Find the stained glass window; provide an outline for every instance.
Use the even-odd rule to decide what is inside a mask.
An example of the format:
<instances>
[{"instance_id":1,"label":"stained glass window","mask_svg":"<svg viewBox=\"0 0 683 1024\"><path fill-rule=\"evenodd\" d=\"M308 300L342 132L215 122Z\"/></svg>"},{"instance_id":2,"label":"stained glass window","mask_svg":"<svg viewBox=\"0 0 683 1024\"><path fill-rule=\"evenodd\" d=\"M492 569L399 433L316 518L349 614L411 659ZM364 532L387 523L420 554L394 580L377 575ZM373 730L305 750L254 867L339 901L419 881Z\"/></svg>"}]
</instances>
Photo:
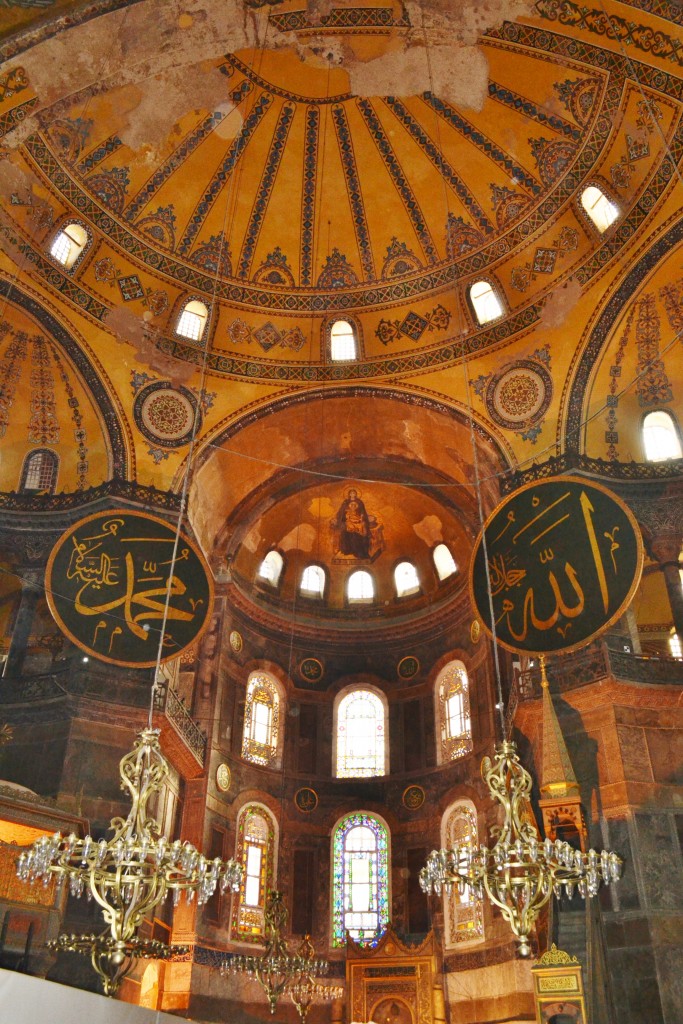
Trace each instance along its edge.
<instances>
[{"instance_id":1,"label":"stained glass window","mask_svg":"<svg viewBox=\"0 0 683 1024\"><path fill-rule=\"evenodd\" d=\"M247 686L242 747L242 755L244 759L263 766L277 767L280 735L280 714L281 696L278 685L274 679L266 673L256 672L250 675Z\"/></svg>"},{"instance_id":2,"label":"stained glass window","mask_svg":"<svg viewBox=\"0 0 683 1024\"><path fill-rule=\"evenodd\" d=\"M444 912L446 928L446 944L452 946L481 940L484 935L483 908L481 900L476 899L469 888L465 885L461 892L455 887L450 895L444 893ZM477 811L471 802L462 800L457 802L449 807L444 816L442 826L442 839L445 847L466 845L476 849L478 843Z\"/></svg>"},{"instance_id":3,"label":"stained glass window","mask_svg":"<svg viewBox=\"0 0 683 1024\"><path fill-rule=\"evenodd\" d=\"M385 745L385 723L386 713L385 704L379 695L372 691L364 689L353 689L340 698L336 711L336 777L370 777L384 775L386 766Z\"/></svg>"},{"instance_id":4,"label":"stained glass window","mask_svg":"<svg viewBox=\"0 0 683 1024\"><path fill-rule=\"evenodd\" d=\"M465 669L461 662L455 661L448 664L438 676L436 686L437 732L439 739L438 762L443 763L466 755L472 751L472 742L468 677Z\"/></svg>"},{"instance_id":5,"label":"stained glass window","mask_svg":"<svg viewBox=\"0 0 683 1024\"><path fill-rule=\"evenodd\" d=\"M360 811L348 815L340 821L333 833L333 930L332 942L334 947L345 946L347 930L359 944L371 946L376 945L389 918L389 838L387 826L377 817Z\"/></svg>"},{"instance_id":6,"label":"stained glass window","mask_svg":"<svg viewBox=\"0 0 683 1024\"><path fill-rule=\"evenodd\" d=\"M239 891L233 902L232 925L232 937L240 941L259 942L264 938L265 904L267 892L275 886L276 824L270 812L262 804L249 804L242 809L238 818L237 833L236 860L243 866L243 875Z\"/></svg>"}]
</instances>

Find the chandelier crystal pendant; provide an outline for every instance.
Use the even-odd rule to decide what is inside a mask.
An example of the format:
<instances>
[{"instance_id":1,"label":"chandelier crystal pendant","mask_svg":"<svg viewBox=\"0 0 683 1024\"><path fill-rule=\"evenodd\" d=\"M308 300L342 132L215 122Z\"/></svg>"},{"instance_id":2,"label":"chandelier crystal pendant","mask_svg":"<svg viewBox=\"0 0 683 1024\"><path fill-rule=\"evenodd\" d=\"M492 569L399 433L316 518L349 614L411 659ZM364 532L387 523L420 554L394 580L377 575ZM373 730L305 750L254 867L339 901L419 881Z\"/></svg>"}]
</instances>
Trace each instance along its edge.
<instances>
[{"instance_id":1,"label":"chandelier crystal pendant","mask_svg":"<svg viewBox=\"0 0 683 1024\"><path fill-rule=\"evenodd\" d=\"M315 972L305 968L291 984L288 990L291 999L297 1010L301 1024L305 1024L310 1009L314 1002L330 1001L341 998L345 992L341 985L327 984L316 980ZM297 954L308 964L314 964L315 951L309 936L305 935Z\"/></svg>"},{"instance_id":2,"label":"chandelier crystal pendant","mask_svg":"<svg viewBox=\"0 0 683 1024\"><path fill-rule=\"evenodd\" d=\"M570 898L577 892L583 898L596 896L601 883L609 884L619 880L623 861L614 852L589 850L587 855L563 841L539 840L529 809L532 779L519 760L514 742L505 740L495 751L493 761L486 756L482 762L482 776L493 798L502 804L504 811L504 824L492 830L497 839L492 848L482 845L477 849L464 844L432 852L420 873L420 884L423 891L450 894L455 886L461 895L468 891L477 899L486 898L501 911L517 939L519 954L524 957L530 955L529 937L541 910L554 894L558 898L564 893Z\"/></svg>"},{"instance_id":3,"label":"chandelier crystal pendant","mask_svg":"<svg viewBox=\"0 0 683 1024\"><path fill-rule=\"evenodd\" d=\"M322 959L314 959L314 950L308 939L296 954L290 953L283 934L288 912L284 905L281 892L273 890L269 893L265 909L265 931L266 947L262 956L235 955L221 964L221 974L245 974L260 984L265 992L272 1014L281 995L297 986L296 993L304 996L304 984L306 977L314 987L314 979L328 973L329 961Z\"/></svg>"},{"instance_id":4,"label":"chandelier crystal pendant","mask_svg":"<svg viewBox=\"0 0 683 1024\"><path fill-rule=\"evenodd\" d=\"M160 749L158 729L146 728L139 733L133 749L120 760L121 788L129 790L132 806L127 818L113 817L110 827L112 838L98 841L88 834L83 840L73 834L63 838L60 833L41 837L17 859L17 875L23 882L32 883L40 879L46 887L53 876L57 879L57 900L66 885L71 896L93 898L100 904L110 937L106 952L113 964L122 963L126 956L140 955L141 942L136 933L143 920L172 892L175 906L184 892L187 900L204 904L217 888L237 890L242 876L242 868L234 860L206 859L190 842L177 840L171 843L159 833L159 827L146 808L150 798L159 791L169 772L169 766Z\"/></svg>"}]
</instances>

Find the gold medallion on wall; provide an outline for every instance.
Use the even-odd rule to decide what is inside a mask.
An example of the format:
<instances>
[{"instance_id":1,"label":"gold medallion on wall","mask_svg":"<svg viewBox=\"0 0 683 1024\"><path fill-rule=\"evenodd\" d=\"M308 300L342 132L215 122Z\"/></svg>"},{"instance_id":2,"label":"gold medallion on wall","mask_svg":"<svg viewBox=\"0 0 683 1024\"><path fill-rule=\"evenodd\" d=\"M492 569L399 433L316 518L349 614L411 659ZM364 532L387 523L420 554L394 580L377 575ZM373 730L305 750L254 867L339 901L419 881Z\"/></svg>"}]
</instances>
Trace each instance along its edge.
<instances>
[{"instance_id":1,"label":"gold medallion on wall","mask_svg":"<svg viewBox=\"0 0 683 1024\"><path fill-rule=\"evenodd\" d=\"M426 797L425 791L421 786L415 785L411 785L404 790L402 798L403 805L409 810L414 811L422 807Z\"/></svg>"},{"instance_id":2,"label":"gold medallion on wall","mask_svg":"<svg viewBox=\"0 0 683 1024\"><path fill-rule=\"evenodd\" d=\"M231 772L229 766L224 763L220 763L216 771L216 785L219 790L224 793L228 792L231 784Z\"/></svg>"},{"instance_id":3,"label":"gold medallion on wall","mask_svg":"<svg viewBox=\"0 0 683 1024\"><path fill-rule=\"evenodd\" d=\"M318 805L318 797L316 791L309 787L302 787L295 793L294 798L295 805L301 813L310 813L315 810Z\"/></svg>"}]
</instances>

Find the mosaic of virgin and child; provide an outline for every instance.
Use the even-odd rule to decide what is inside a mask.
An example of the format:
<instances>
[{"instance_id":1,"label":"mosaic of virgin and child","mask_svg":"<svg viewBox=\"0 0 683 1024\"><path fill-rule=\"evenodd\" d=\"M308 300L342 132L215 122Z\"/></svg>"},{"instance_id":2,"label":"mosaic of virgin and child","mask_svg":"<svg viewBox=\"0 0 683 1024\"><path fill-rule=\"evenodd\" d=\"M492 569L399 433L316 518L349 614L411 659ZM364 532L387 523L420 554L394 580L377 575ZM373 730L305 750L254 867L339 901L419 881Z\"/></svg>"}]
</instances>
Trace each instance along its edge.
<instances>
[{"instance_id":1,"label":"mosaic of virgin and child","mask_svg":"<svg viewBox=\"0 0 683 1024\"><path fill-rule=\"evenodd\" d=\"M335 516L330 521L330 527L334 535L336 544L336 556L343 560L352 559L363 561L373 561L384 549L383 524L379 515L375 512L368 510L357 489L351 487L346 493Z\"/></svg>"}]
</instances>

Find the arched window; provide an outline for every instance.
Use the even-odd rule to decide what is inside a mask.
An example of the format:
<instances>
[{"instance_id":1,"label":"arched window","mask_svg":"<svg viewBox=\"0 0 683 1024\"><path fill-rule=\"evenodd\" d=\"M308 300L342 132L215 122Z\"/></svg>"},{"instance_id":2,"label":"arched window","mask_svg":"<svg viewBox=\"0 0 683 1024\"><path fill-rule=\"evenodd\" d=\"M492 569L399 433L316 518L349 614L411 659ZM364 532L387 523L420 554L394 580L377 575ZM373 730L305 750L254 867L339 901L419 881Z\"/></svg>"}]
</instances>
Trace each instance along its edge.
<instances>
[{"instance_id":1,"label":"arched window","mask_svg":"<svg viewBox=\"0 0 683 1024\"><path fill-rule=\"evenodd\" d=\"M656 462L681 458L683 454L679 435L672 415L667 410L655 410L647 414L643 420L642 431L646 460Z\"/></svg>"},{"instance_id":2,"label":"arched window","mask_svg":"<svg viewBox=\"0 0 683 1024\"><path fill-rule=\"evenodd\" d=\"M242 754L244 759L259 765L269 767L278 767L281 735L281 708L282 698L278 684L271 676L262 672L255 672L250 675L247 686L243 733Z\"/></svg>"},{"instance_id":3,"label":"arched window","mask_svg":"<svg viewBox=\"0 0 683 1024\"><path fill-rule=\"evenodd\" d=\"M481 325L494 321L503 315L504 309L501 301L490 282L481 279L470 286L468 294L477 321Z\"/></svg>"},{"instance_id":4,"label":"arched window","mask_svg":"<svg viewBox=\"0 0 683 1024\"><path fill-rule=\"evenodd\" d=\"M38 449L28 454L24 461L21 475L20 490L24 492L32 492L53 493L56 485L58 465L58 457L56 453L47 449Z\"/></svg>"},{"instance_id":5,"label":"arched window","mask_svg":"<svg viewBox=\"0 0 683 1024\"><path fill-rule=\"evenodd\" d=\"M396 566L394 573L396 592L398 597L411 595L419 592L420 586L420 582L416 568L411 562L403 561Z\"/></svg>"},{"instance_id":6,"label":"arched window","mask_svg":"<svg viewBox=\"0 0 683 1024\"><path fill-rule=\"evenodd\" d=\"M386 731L387 715L386 699L370 689L355 688L339 694L336 704L334 758L336 777L372 777L385 775L387 766Z\"/></svg>"},{"instance_id":7,"label":"arched window","mask_svg":"<svg viewBox=\"0 0 683 1024\"><path fill-rule=\"evenodd\" d=\"M452 575L457 571L457 567L450 550L445 543L440 543L433 549L432 556L434 564L439 580L443 581Z\"/></svg>"},{"instance_id":8,"label":"arched window","mask_svg":"<svg viewBox=\"0 0 683 1024\"><path fill-rule=\"evenodd\" d=\"M204 333L205 327L208 317L208 309L205 304L198 300L191 300L184 305L176 325L176 333L185 338L196 341L200 341Z\"/></svg>"},{"instance_id":9,"label":"arched window","mask_svg":"<svg viewBox=\"0 0 683 1024\"><path fill-rule=\"evenodd\" d=\"M50 256L67 269L72 268L84 250L89 240L88 233L84 227L76 223L70 223L63 228L55 235L50 248Z\"/></svg>"},{"instance_id":10,"label":"arched window","mask_svg":"<svg viewBox=\"0 0 683 1024\"><path fill-rule=\"evenodd\" d=\"M332 878L333 910L332 943L335 948L345 945L347 930L356 942L368 946L376 945L389 918L390 895L389 890L389 833L386 824L377 816L360 811L345 816L334 828L332 842Z\"/></svg>"},{"instance_id":11,"label":"arched window","mask_svg":"<svg viewBox=\"0 0 683 1024\"><path fill-rule=\"evenodd\" d=\"M324 569L320 566L313 564L305 567L301 578L300 589L303 594L310 597L322 597L324 593L326 579Z\"/></svg>"},{"instance_id":12,"label":"arched window","mask_svg":"<svg viewBox=\"0 0 683 1024\"><path fill-rule=\"evenodd\" d=\"M283 556L276 550L272 549L266 555L261 563L258 572L258 576L272 586L277 587L279 583L284 564Z\"/></svg>"},{"instance_id":13,"label":"arched window","mask_svg":"<svg viewBox=\"0 0 683 1024\"><path fill-rule=\"evenodd\" d=\"M275 887L276 874L277 824L270 811L263 804L253 803L245 806L240 813L237 824L236 861L243 866L243 875L238 893L233 902L232 923L232 939L244 942L260 942L264 939L265 904L268 891Z\"/></svg>"},{"instance_id":14,"label":"arched window","mask_svg":"<svg viewBox=\"0 0 683 1024\"><path fill-rule=\"evenodd\" d=\"M444 763L469 754L472 749L469 690L468 678L464 665L458 661L449 663L439 674L436 684L436 695L438 750L438 763Z\"/></svg>"},{"instance_id":15,"label":"arched window","mask_svg":"<svg viewBox=\"0 0 683 1024\"><path fill-rule=\"evenodd\" d=\"M468 886L459 887L455 886L450 893L444 892L445 939L447 945L453 946L482 940L484 935L483 908L481 900L476 898ZM476 849L478 845L478 834L476 809L470 801L460 800L450 806L446 811L442 820L442 844L444 848L465 847Z\"/></svg>"},{"instance_id":16,"label":"arched window","mask_svg":"<svg viewBox=\"0 0 683 1024\"><path fill-rule=\"evenodd\" d=\"M358 351L356 334L352 324L345 320L337 320L332 325L330 331L330 356L333 361L352 361L357 359L358 355Z\"/></svg>"},{"instance_id":17,"label":"arched window","mask_svg":"<svg viewBox=\"0 0 683 1024\"><path fill-rule=\"evenodd\" d=\"M581 204L599 232L603 233L618 217L620 210L596 185L590 185L584 189L581 195Z\"/></svg>"},{"instance_id":18,"label":"arched window","mask_svg":"<svg viewBox=\"0 0 683 1024\"><path fill-rule=\"evenodd\" d=\"M351 574L347 582L347 599L349 603L371 603L374 599L374 583L373 578L370 573L364 570L358 570Z\"/></svg>"}]
</instances>

